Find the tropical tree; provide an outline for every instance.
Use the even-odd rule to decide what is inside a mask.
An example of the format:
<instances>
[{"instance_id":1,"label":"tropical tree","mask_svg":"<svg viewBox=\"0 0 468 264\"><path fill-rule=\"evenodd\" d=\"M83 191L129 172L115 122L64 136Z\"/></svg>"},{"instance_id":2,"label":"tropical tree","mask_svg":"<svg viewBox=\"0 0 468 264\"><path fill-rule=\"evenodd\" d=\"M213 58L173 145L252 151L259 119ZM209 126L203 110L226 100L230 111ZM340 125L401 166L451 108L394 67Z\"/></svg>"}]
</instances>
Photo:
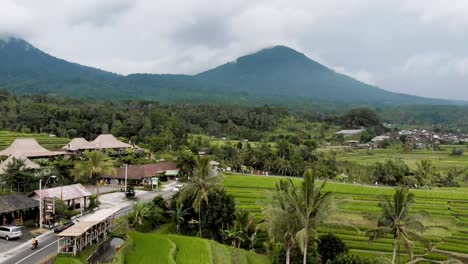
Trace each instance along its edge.
<instances>
[{"instance_id":1,"label":"tropical tree","mask_svg":"<svg viewBox=\"0 0 468 264\"><path fill-rule=\"evenodd\" d=\"M145 220L151 217L152 213L150 204L138 202L134 205L133 210L128 219L129 225L133 228L138 229L142 227Z\"/></svg>"},{"instance_id":2,"label":"tropical tree","mask_svg":"<svg viewBox=\"0 0 468 264\"><path fill-rule=\"evenodd\" d=\"M435 173L435 168L430 160L422 160L416 163L415 179L416 178L417 179L419 186L423 186L430 185L430 184L434 179L433 180L433 176Z\"/></svg>"},{"instance_id":3,"label":"tropical tree","mask_svg":"<svg viewBox=\"0 0 468 264\"><path fill-rule=\"evenodd\" d=\"M34 181L34 175L32 171L26 167L25 159L17 158L13 157L12 162L8 163L3 174L1 175L0 180L4 181L6 185L12 189L16 189L17 193L22 191L25 192L30 191L31 185Z\"/></svg>"},{"instance_id":4,"label":"tropical tree","mask_svg":"<svg viewBox=\"0 0 468 264\"><path fill-rule=\"evenodd\" d=\"M85 160L77 162L71 172L74 177L78 179L84 179L89 180L95 184L97 189L97 194L99 197L99 177L108 174L106 175L114 174L115 170L114 165L107 155L102 152L98 151L86 151L82 154L84 154Z\"/></svg>"},{"instance_id":5,"label":"tropical tree","mask_svg":"<svg viewBox=\"0 0 468 264\"><path fill-rule=\"evenodd\" d=\"M242 241L252 242L251 239L252 236L255 232L256 226L254 217L246 210L245 209L241 209L235 211L234 229L237 230L242 231Z\"/></svg>"},{"instance_id":6,"label":"tropical tree","mask_svg":"<svg viewBox=\"0 0 468 264\"><path fill-rule=\"evenodd\" d=\"M171 212L173 219L176 224L176 232L179 233L180 233L180 228L181 222L182 224L184 220L184 216L185 216L189 214L189 208L184 209L183 204L182 202L176 202L176 206L174 211L173 209Z\"/></svg>"},{"instance_id":7,"label":"tropical tree","mask_svg":"<svg viewBox=\"0 0 468 264\"><path fill-rule=\"evenodd\" d=\"M421 241L430 251L431 247L431 242L416 232L422 233L425 229L425 228L421 220L424 214L420 213L410 214L410 208L415 202L415 195L411 193L405 188L397 188L392 198L386 197L382 198L385 199L378 205L381 209L380 215L376 218L377 222L377 227L366 232L370 236L370 240L373 241L388 234L392 235L393 241L393 249L392 264L395 263L397 248L399 248L401 243L410 255L410 260L414 259L412 251L413 247L413 241Z\"/></svg>"},{"instance_id":8,"label":"tropical tree","mask_svg":"<svg viewBox=\"0 0 468 264\"><path fill-rule=\"evenodd\" d=\"M182 198L189 196L193 198L192 207L198 215L199 236L202 236L202 226L201 215L202 205L203 201L207 206L209 203L209 192L213 189L218 187L220 182L222 178L218 176L213 177L209 177L209 160L206 158L197 158L195 161L195 165L192 171L192 176L189 181L187 185L182 189Z\"/></svg>"},{"instance_id":9,"label":"tropical tree","mask_svg":"<svg viewBox=\"0 0 468 264\"><path fill-rule=\"evenodd\" d=\"M335 209L333 197L331 192L322 192L326 184L326 180L319 184L316 181L317 176L315 170L309 169L305 173L301 188L291 194L293 194L292 201L295 208L295 213L302 228L295 235L297 241L303 254L303 264L307 264L307 251L313 234L315 242L317 239L316 227L325 221Z\"/></svg>"},{"instance_id":10,"label":"tropical tree","mask_svg":"<svg viewBox=\"0 0 468 264\"><path fill-rule=\"evenodd\" d=\"M281 180L276 183L275 192L264 202L264 206L262 210L262 213L264 217L264 221L258 225L258 229L266 231L273 242L280 242L286 250L286 264L290 263L292 249L296 243L296 234L301 228L300 222L298 221L292 199L294 196L294 186L291 180Z\"/></svg>"}]
</instances>

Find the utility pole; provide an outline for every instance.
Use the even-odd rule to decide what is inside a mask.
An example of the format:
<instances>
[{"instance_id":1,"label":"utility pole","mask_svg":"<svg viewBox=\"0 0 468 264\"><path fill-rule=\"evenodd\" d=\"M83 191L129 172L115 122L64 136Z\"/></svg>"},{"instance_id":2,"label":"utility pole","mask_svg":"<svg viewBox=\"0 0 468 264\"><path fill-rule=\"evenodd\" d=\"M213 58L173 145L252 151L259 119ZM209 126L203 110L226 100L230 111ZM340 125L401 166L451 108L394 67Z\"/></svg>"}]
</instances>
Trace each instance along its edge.
<instances>
[{"instance_id":1,"label":"utility pole","mask_svg":"<svg viewBox=\"0 0 468 264\"><path fill-rule=\"evenodd\" d=\"M128 169L128 164L125 164L125 178L124 191L126 194L127 190L127 185Z\"/></svg>"},{"instance_id":2,"label":"utility pole","mask_svg":"<svg viewBox=\"0 0 468 264\"><path fill-rule=\"evenodd\" d=\"M43 207L42 190L42 179L39 179L39 196L40 200L39 211L39 226L41 230L43 227Z\"/></svg>"}]
</instances>

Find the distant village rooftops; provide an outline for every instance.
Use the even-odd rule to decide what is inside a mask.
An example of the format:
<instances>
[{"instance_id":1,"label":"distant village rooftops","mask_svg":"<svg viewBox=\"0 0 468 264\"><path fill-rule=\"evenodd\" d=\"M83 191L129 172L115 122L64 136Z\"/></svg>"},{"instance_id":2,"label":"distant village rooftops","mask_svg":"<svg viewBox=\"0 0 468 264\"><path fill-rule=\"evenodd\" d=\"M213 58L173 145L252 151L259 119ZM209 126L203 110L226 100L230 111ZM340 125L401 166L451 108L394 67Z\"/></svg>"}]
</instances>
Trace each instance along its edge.
<instances>
[{"instance_id":1,"label":"distant village rooftops","mask_svg":"<svg viewBox=\"0 0 468 264\"><path fill-rule=\"evenodd\" d=\"M1 163L0 164L0 174L3 174L7 169L9 164L10 165L12 163L14 158L24 161L24 168L29 169L36 169L40 168L40 165L37 164L25 157L17 156L9 156L6 160Z\"/></svg>"},{"instance_id":2,"label":"distant village rooftops","mask_svg":"<svg viewBox=\"0 0 468 264\"><path fill-rule=\"evenodd\" d=\"M9 147L1 151L0 152L0 156L17 156L31 158L42 157L46 157L57 156L67 154L62 151L52 151L48 150L43 147L33 138L17 138Z\"/></svg>"},{"instance_id":3,"label":"distant village rooftops","mask_svg":"<svg viewBox=\"0 0 468 264\"><path fill-rule=\"evenodd\" d=\"M384 135L380 135L382 136L377 136L371 139L371 142L376 143L374 142L379 142L390 139L390 136Z\"/></svg>"},{"instance_id":4,"label":"distant village rooftops","mask_svg":"<svg viewBox=\"0 0 468 264\"><path fill-rule=\"evenodd\" d=\"M360 129L347 129L341 130L335 133L335 135L356 135L364 132L365 131L367 130L363 128Z\"/></svg>"}]
</instances>

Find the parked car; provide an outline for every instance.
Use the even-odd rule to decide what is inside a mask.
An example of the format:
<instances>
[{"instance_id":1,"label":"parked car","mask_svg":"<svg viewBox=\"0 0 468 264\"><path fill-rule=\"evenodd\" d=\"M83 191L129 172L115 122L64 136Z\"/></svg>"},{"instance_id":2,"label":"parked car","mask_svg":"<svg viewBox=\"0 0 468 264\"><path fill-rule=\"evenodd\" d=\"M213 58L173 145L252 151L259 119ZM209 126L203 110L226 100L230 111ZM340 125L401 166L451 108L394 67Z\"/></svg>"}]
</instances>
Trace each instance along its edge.
<instances>
[{"instance_id":1,"label":"parked car","mask_svg":"<svg viewBox=\"0 0 468 264\"><path fill-rule=\"evenodd\" d=\"M181 190L177 187L175 187L171 190L174 192L178 192Z\"/></svg>"},{"instance_id":2,"label":"parked car","mask_svg":"<svg viewBox=\"0 0 468 264\"><path fill-rule=\"evenodd\" d=\"M69 221L65 223L56 227L55 229L54 227L54 233L59 233L63 231L71 226L75 225L73 221Z\"/></svg>"},{"instance_id":3,"label":"parked car","mask_svg":"<svg viewBox=\"0 0 468 264\"><path fill-rule=\"evenodd\" d=\"M16 226L0 226L0 237L2 237L6 239L7 240L9 240L13 238L21 238L22 234L21 228Z\"/></svg>"}]
</instances>

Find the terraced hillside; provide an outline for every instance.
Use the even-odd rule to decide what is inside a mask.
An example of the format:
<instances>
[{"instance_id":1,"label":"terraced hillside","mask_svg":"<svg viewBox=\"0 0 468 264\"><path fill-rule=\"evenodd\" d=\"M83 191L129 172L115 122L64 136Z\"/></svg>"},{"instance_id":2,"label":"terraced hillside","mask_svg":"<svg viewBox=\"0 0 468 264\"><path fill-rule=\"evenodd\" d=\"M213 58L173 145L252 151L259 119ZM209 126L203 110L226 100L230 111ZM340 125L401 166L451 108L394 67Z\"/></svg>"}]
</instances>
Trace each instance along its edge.
<instances>
[{"instance_id":1,"label":"terraced hillside","mask_svg":"<svg viewBox=\"0 0 468 264\"><path fill-rule=\"evenodd\" d=\"M335 197L339 200L338 211L328 225L320 227L319 232L324 233L332 232L342 238L350 248L352 253L369 257L391 257L392 248L392 239L389 237L370 243L364 233L373 225L365 216L371 214L376 214L380 211L378 205L381 196L394 194L392 188L348 184L328 182L325 190L335 193ZM425 225L431 227L423 234L433 242L435 251L428 254L421 244L416 243L414 251L415 255L423 256L428 259L439 260L448 259L441 253L445 251L464 254L468 254L468 188L439 188L431 190L412 190L416 195L416 204L412 210L416 211L423 210L431 214L425 221ZM246 209L253 213L260 221L261 215L261 207L258 203L259 200L265 199L268 193L274 190L275 183L281 178L272 176L257 176L228 174L225 178L224 185L229 193L233 195L238 203L237 207ZM298 187L301 180L297 178L293 180ZM407 258L407 254L402 254L403 258ZM357 230L349 225L357 226Z\"/></svg>"},{"instance_id":2,"label":"terraced hillside","mask_svg":"<svg viewBox=\"0 0 468 264\"><path fill-rule=\"evenodd\" d=\"M269 259L265 256L248 251L231 247L209 240L193 237L170 234L156 233L145 233L131 232L130 237L133 244L133 248L127 251L125 258L125 263L136 263L187 264L224 264L265 264L269 263Z\"/></svg>"},{"instance_id":3,"label":"terraced hillside","mask_svg":"<svg viewBox=\"0 0 468 264\"><path fill-rule=\"evenodd\" d=\"M48 134L40 134L24 133L4 131L0 131L0 150L7 148L16 138L34 138L44 147L50 150L61 148L69 142L69 138L63 138L52 136Z\"/></svg>"}]
</instances>

